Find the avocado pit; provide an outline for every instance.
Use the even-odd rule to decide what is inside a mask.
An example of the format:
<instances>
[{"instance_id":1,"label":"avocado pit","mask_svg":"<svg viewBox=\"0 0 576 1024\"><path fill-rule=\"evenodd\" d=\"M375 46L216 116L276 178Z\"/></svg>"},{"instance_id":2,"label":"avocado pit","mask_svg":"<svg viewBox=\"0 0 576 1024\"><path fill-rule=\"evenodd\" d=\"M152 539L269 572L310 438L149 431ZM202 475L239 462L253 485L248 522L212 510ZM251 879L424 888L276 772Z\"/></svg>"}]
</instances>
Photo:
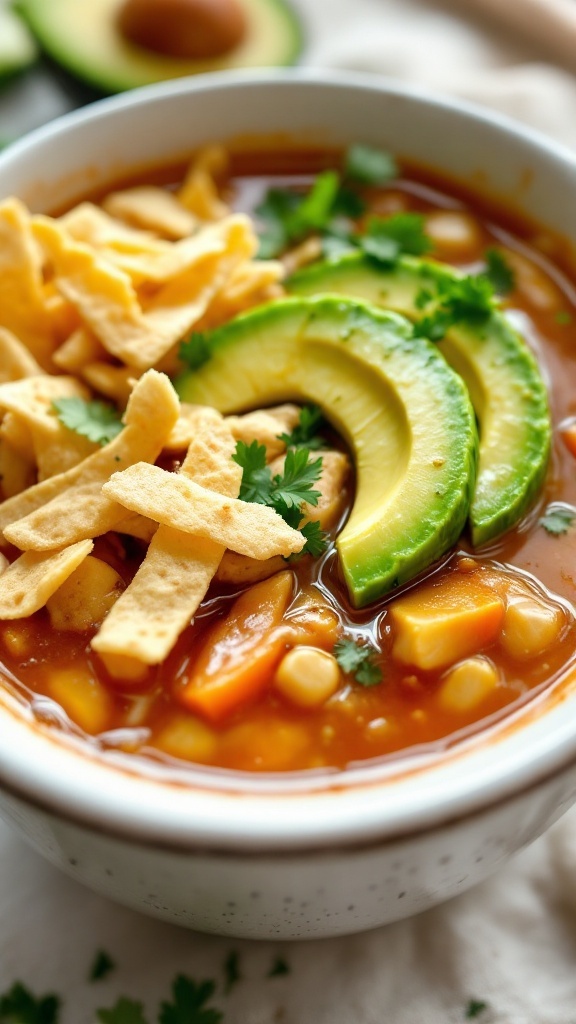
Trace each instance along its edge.
<instances>
[{"instance_id":1,"label":"avocado pit","mask_svg":"<svg viewBox=\"0 0 576 1024\"><path fill-rule=\"evenodd\" d=\"M134 44L162 55L178 59L210 59L220 57L237 48L243 40L247 29L246 16L239 0L123 0L117 15L117 25L124 38Z\"/></svg>"}]
</instances>

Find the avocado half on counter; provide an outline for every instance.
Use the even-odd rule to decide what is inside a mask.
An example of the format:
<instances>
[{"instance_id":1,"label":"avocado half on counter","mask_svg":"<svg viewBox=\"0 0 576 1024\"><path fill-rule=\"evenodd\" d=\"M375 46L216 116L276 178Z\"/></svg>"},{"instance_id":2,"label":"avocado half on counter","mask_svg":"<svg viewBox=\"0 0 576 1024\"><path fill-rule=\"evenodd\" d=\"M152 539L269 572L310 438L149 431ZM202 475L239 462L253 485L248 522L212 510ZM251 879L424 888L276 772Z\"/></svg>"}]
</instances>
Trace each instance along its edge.
<instances>
[{"instance_id":1,"label":"avocado half on counter","mask_svg":"<svg viewBox=\"0 0 576 1024\"><path fill-rule=\"evenodd\" d=\"M104 92L113 93L181 76L227 69L291 65L298 60L302 47L302 31L298 17L285 0L88 0L18 0L17 8L44 51L72 74Z\"/></svg>"},{"instance_id":2,"label":"avocado half on counter","mask_svg":"<svg viewBox=\"0 0 576 1024\"><path fill-rule=\"evenodd\" d=\"M495 304L482 323L453 326L439 345L419 336L412 322L422 315L418 296L458 274L444 265L404 256L389 269L357 253L335 261L317 264L292 276L287 288L297 294L244 314L211 334L210 355L203 367L183 373L176 385L183 401L212 405L224 413L290 400L315 402L349 445L355 461L357 489L352 514L336 540L342 570L353 604L359 608L387 594L439 560L457 541L468 519L474 548L490 542L525 517L542 484L549 459L551 427L545 386L532 354Z\"/></svg>"}]
</instances>

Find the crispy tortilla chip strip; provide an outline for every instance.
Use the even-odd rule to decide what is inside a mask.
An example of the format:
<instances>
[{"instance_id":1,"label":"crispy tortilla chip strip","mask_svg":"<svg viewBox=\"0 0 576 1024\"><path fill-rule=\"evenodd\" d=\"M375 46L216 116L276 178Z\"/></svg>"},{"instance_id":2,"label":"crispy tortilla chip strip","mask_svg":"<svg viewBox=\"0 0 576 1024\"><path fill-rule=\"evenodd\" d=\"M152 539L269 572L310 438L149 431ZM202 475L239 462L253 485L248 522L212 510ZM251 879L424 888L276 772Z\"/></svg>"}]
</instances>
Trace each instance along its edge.
<instances>
[{"instance_id":1,"label":"crispy tortilla chip strip","mask_svg":"<svg viewBox=\"0 0 576 1024\"><path fill-rule=\"evenodd\" d=\"M23 550L46 550L64 546L74 541L97 535L95 527L109 529L126 516L125 510L112 502L101 493L101 485L119 467L146 460L153 462L159 455L178 417L179 402L173 387L166 376L150 370L140 379L131 395L124 417L125 429L111 442L68 471L42 482L0 505L0 527L6 538ZM77 501L82 496L81 520L73 516Z\"/></svg>"},{"instance_id":2,"label":"crispy tortilla chip strip","mask_svg":"<svg viewBox=\"0 0 576 1024\"><path fill-rule=\"evenodd\" d=\"M306 540L302 534L288 526L274 510L263 505L228 498L197 484L182 474L171 474L155 466L141 463L114 474L103 487L103 492L129 509L141 513L158 522L184 532L211 539L239 553L261 560L279 554L286 557L301 550Z\"/></svg>"},{"instance_id":3,"label":"crispy tortilla chip strip","mask_svg":"<svg viewBox=\"0 0 576 1024\"><path fill-rule=\"evenodd\" d=\"M112 216L140 228L152 231L170 240L183 238L193 233L197 228L198 220L194 213L183 205L179 198L163 189L153 186L136 186L131 188L109 194L103 201L103 209Z\"/></svg>"},{"instance_id":4,"label":"crispy tortilla chip strip","mask_svg":"<svg viewBox=\"0 0 576 1024\"><path fill-rule=\"evenodd\" d=\"M85 365L80 372L82 377L92 388L122 407L126 406L140 372L128 367L116 366L103 361L95 361Z\"/></svg>"},{"instance_id":5,"label":"crispy tortilla chip strip","mask_svg":"<svg viewBox=\"0 0 576 1024\"><path fill-rule=\"evenodd\" d=\"M33 614L45 605L47 601L58 589L91 551L94 547L92 540L84 540L60 551L47 553L25 552L0 575L0 620L25 618Z\"/></svg>"},{"instance_id":6,"label":"crispy tortilla chip strip","mask_svg":"<svg viewBox=\"0 0 576 1024\"><path fill-rule=\"evenodd\" d=\"M180 416L164 449L166 453L170 454L187 451L194 438L203 427L210 424L219 422L223 417L212 407L182 403Z\"/></svg>"},{"instance_id":7,"label":"crispy tortilla chip strip","mask_svg":"<svg viewBox=\"0 0 576 1024\"><path fill-rule=\"evenodd\" d=\"M179 200L186 208L203 221L215 221L225 217L230 213L229 208L220 200L215 178L226 173L228 165L228 154L222 146L209 146L199 152L189 168L184 181L178 193Z\"/></svg>"},{"instance_id":8,"label":"crispy tortilla chip strip","mask_svg":"<svg viewBox=\"0 0 576 1024\"><path fill-rule=\"evenodd\" d=\"M237 214L209 232L205 232L205 248L197 251L197 260L182 273L157 291L144 311L129 277L87 246L73 241L59 223L45 217L36 217L34 224L35 235L44 247L54 265L56 285L78 311L85 322L110 353L129 365L141 370L154 366L171 347L190 330L205 311L213 295L217 292L239 261L252 254L255 238L249 220Z\"/></svg>"},{"instance_id":9,"label":"crispy tortilla chip strip","mask_svg":"<svg viewBox=\"0 0 576 1024\"><path fill-rule=\"evenodd\" d=\"M120 656L120 673L125 667L125 657L133 657L148 665L160 663L166 658L180 634L190 622L206 593L224 553L224 546L211 540L187 535L168 526L159 526L151 542L145 559L132 582L104 622L92 645L103 658L111 674L115 674L116 659ZM235 448L234 438L221 420L216 419L210 426L207 421L191 445L180 471L198 484L213 487L229 498L237 497L243 472L231 458Z\"/></svg>"},{"instance_id":10,"label":"crispy tortilla chip strip","mask_svg":"<svg viewBox=\"0 0 576 1024\"><path fill-rule=\"evenodd\" d=\"M80 328L71 334L63 344L59 346L53 357L54 364L68 373L79 373L87 364L106 357L107 353L101 343L91 332L84 328Z\"/></svg>"},{"instance_id":11,"label":"crispy tortilla chip strip","mask_svg":"<svg viewBox=\"0 0 576 1024\"><path fill-rule=\"evenodd\" d=\"M34 459L23 458L4 437L0 437L0 466L1 494L4 499L9 499L21 493L34 484L36 479L36 468Z\"/></svg>"},{"instance_id":12,"label":"crispy tortilla chip strip","mask_svg":"<svg viewBox=\"0 0 576 1024\"><path fill-rule=\"evenodd\" d=\"M127 535L143 541L149 544L158 528L158 524L147 518L136 513L133 513L124 518L114 527L115 532Z\"/></svg>"},{"instance_id":13,"label":"crispy tortilla chip strip","mask_svg":"<svg viewBox=\"0 0 576 1024\"><path fill-rule=\"evenodd\" d=\"M35 459L34 448L30 429L22 418L16 414L11 412L7 412L2 420L0 427L0 437L8 442L18 455L27 462L35 463Z\"/></svg>"},{"instance_id":14,"label":"crispy tortilla chip strip","mask_svg":"<svg viewBox=\"0 0 576 1024\"><path fill-rule=\"evenodd\" d=\"M51 356L57 344L52 331L50 318L46 315L45 296L43 284L41 254L32 234L30 216L23 204L18 199L8 199L0 204L0 325L11 331L44 369L49 369Z\"/></svg>"},{"instance_id":15,"label":"crispy tortilla chip strip","mask_svg":"<svg viewBox=\"0 0 576 1024\"><path fill-rule=\"evenodd\" d=\"M98 445L64 426L57 417L52 408L53 401L66 397L90 398L90 392L76 378L65 376L38 375L18 381L0 385L0 408L16 414L28 427L32 440L34 455L38 468L39 481L63 472L82 461L97 449Z\"/></svg>"},{"instance_id":16,"label":"crispy tortilla chip strip","mask_svg":"<svg viewBox=\"0 0 576 1024\"><path fill-rule=\"evenodd\" d=\"M0 327L0 383L15 381L34 376L44 372L42 368L26 347L22 343L10 330Z\"/></svg>"},{"instance_id":17,"label":"crispy tortilla chip strip","mask_svg":"<svg viewBox=\"0 0 576 1024\"><path fill-rule=\"evenodd\" d=\"M241 415L234 415L226 417L226 421L237 441L242 441L248 445L255 441L266 447L268 461L283 453L286 447L285 443L278 438L281 433L290 433L299 421L300 411L296 405L285 404L265 410L257 410Z\"/></svg>"},{"instance_id":18,"label":"crispy tortilla chip strip","mask_svg":"<svg viewBox=\"0 0 576 1024\"><path fill-rule=\"evenodd\" d=\"M120 253L156 253L169 251L171 247L169 243L155 237L153 233L127 226L107 213L100 207L90 202L82 202L61 217L59 221L76 241L84 242L94 248L114 250Z\"/></svg>"}]
</instances>

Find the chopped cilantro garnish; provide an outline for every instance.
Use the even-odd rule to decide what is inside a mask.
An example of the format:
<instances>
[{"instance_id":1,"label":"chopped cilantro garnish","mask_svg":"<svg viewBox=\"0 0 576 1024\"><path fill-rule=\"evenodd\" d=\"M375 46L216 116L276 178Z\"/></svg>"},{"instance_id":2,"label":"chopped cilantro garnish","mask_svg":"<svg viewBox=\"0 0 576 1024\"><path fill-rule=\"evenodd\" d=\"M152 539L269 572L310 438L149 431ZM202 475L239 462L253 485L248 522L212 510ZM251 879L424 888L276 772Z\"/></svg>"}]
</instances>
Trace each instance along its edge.
<instances>
[{"instance_id":1,"label":"chopped cilantro garnish","mask_svg":"<svg viewBox=\"0 0 576 1024\"><path fill-rule=\"evenodd\" d=\"M345 637L336 643L334 650L334 655L344 674L353 675L357 682L366 687L376 685L382 681L382 672L379 666L375 664L376 650L373 646L362 644L350 638Z\"/></svg>"},{"instance_id":2,"label":"chopped cilantro garnish","mask_svg":"<svg viewBox=\"0 0 576 1024\"><path fill-rule=\"evenodd\" d=\"M60 422L68 428L96 443L104 445L111 441L119 434L123 427L119 414L113 405L99 400L87 401L78 397L66 397L53 401L52 406Z\"/></svg>"},{"instance_id":3,"label":"chopped cilantro garnish","mask_svg":"<svg viewBox=\"0 0 576 1024\"><path fill-rule=\"evenodd\" d=\"M562 310L555 313L554 318L555 322L560 325L564 326L568 325L572 323L572 316L567 310Z\"/></svg>"},{"instance_id":4,"label":"chopped cilantro garnish","mask_svg":"<svg viewBox=\"0 0 576 1024\"><path fill-rule=\"evenodd\" d=\"M515 277L512 267L510 266L502 252L494 248L490 248L485 252L486 268L485 274L496 293L504 296L514 290L515 284Z\"/></svg>"},{"instance_id":5,"label":"chopped cilantro garnish","mask_svg":"<svg viewBox=\"0 0 576 1024\"><path fill-rule=\"evenodd\" d=\"M242 977L239 966L239 955L237 951L231 950L224 963L224 975L225 973L224 990L225 994L229 994L233 987L240 981Z\"/></svg>"},{"instance_id":6,"label":"chopped cilantro garnish","mask_svg":"<svg viewBox=\"0 0 576 1024\"><path fill-rule=\"evenodd\" d=\"M421 255L427 252L432 248L432 244L424 230L424 217L417 213L400 213L387 218L371 217L368 223L366 233L359 238L359 245L365 253L380 262L391 264L402 254Z\"/></svg>"},{"instance_id":7,"label":"chopped cilantro garnish","mask_svg":"<svg viewBox=\"0 0 576 1024\"><path fill-rule=\"evenodd\" d=\"M214 981L204 981L197 983L180 974L172 985L172 1001L162 1003L159 1015L159 1024L218 1024L223 1018L222 1012L214 1008L207 1007L206 1003L212 998L215 990Z\"/></svg>"},{"instance_id":8,"label":"chopped cilantro garnish","mask_svg":"<svg viewBox=\"0 0 576 1024\"><path fill-rule=\"evenodd\" d=\"M96 1011L98 1021L102 1024L148 1024L143 1012L143 1007L141 1003L121 997L112 1009L99 1009Z\"/></svg>"},{"instance_id":9,"label":"chopped cilantro garnish","mask_svg":"<svg viewBox=\"0 0 576 1024\"><path fill-rule=\"evenodd\" d=\"M395 160L388 152L365 145L358 144L350 147L347 152L345 162L345 174L348 179L367 185L379 185L385 183L398 176L398 170Z\"/></svg>"},{"instance_id":10,"label":"chopped cilantro garnish","mask_svg":"<svg viewBox=\"0 0 576 1024\"><path fill-rule=\"evenodd\" d=\"M268 973L268 978L283 976L290 974L290 969L289 965L285 959L279 956L275 958L275 959Z\"/></svg>"},{"instance_id":11,"label":"chopped cilantro garnish","mask_svg":"<svg viewBox=\"0 0 576 1024\"><path fill-rule=\"evenodd\" d=\"M96 955L89 974L89 981L96 981L104 979L115 968L115 964L108 954L104 951L100 950Z\"/></svg>"},{"instance_id":12,"label":"chopped cilantro garnish","mask_svg":"<svg viewBox=\"0 0 576 1024\"><path fill-rule=\"evenodd\" d=\"M340 184L340 178L337 172L329 170L321 173L316 178L309 193L304 197L289 220L289 232L294 238L315 230L321 231L326 228L332 215Z\"/></svg>"},{"instance_id":13,"label":"chopped cilantro garnish","mask_svg":"<svg viewBox=\"0 0 576 1024\"><path fill-rule=\"evenodd\" d=\"M414 329L415 335L427 337L433 341L440 341L449 329L456 324L465 323L475 326L479 326L486 322L493 310L494 295L492 285L484 275L469 275L464 277L445 281L438 295L436 307L428 314L417 321Z\"/></svg>"},{"instance_id":14,"label":"chopped cilantro garnish","mask_svg":"<svg viewBox=\"0 0 576 1024\"><path fill-rule=\"evenodd\" d=\"M300 531L306 539L306 543L300 554L309 554L313 557L319 557L326 550L327 544L326 534L322 531L319 521L311 521L300 527Z\"/></svg>"},{"instance_id":15,"label":"chopped cilantro garnish","mask_svg":"<svg viewBox=\"0 0 576 1024\"><path fill-rule=\"evenodd\" d=\"M317 434L324 424L322 409L315 405L306 405L301 408L298 423L289 434L285 433L278 435L279 440L283 441L287 448L294 447L306 447L310 450L317 450L325 446L323 439Z\"/></svg>"},{"instance_id":16,"label":"chopped cilantro garnish","mask_svg":"<svg viewBox=\"0 0 576 1024\"><path fill-rule=\"evenodd\" d=\"M8 992L0 998L0 1024L58 1024L60 1000L52 994L37 998L21 983L17 981Z\"/></svg>"},{"instance_id":17,"label":"chopped cilantro garnish","mask_svg":"<svg viewBox=\"0 0 576 1024\"><path fill-rule=\"evenodd\" d=\"M480 1000L471 999L467 1006L465 1014L465 1019L475 1019L488 1008L488 1004L484 1001Z\"/></svg>"},{"instance_id":18,"label":"chopped cilantro garnish","mask_svg":"<svg viewBox=\"0 0 576 1024\"><path fill-rule=\"evenodd\" d=\"M306 448L289 449L286 455L283 473L273 476L266 462L266 448L255 441L249 445L239 440L232 458L243 469L243 473L239 496L241 500L259 503L272 507L292 528L297 529L304 517L301 511L302 504L316 505L321 492L313 489L313 483L321 476L322 458L310 462L310 451ZM312 524L307 524L308 532L302 531L307 540L303 553L320 553L320 543L325 547L324 537L317 522L312 530Z\"/></svg>"},{"instance_id":19,"label":"chopped cilantro garnish","mask_svg":"<svg viewBox=\"0 0 576 1024\"><path fill-rule=\"evenodd\" d=\"M211 353L209 339L207 335L199 332L193 332L188 339L181 342L178 353L179 359L184 363L188 369L195 370L199 369L210 359Z\"/></svg>"},{"instance_id":20,"label":"chopped cilantro garnish","mask_svg":"<svg viewBox=\"0 0 576 1024\"><path fill-rule=\"evenodd\" d=\"M558 506L551 505L540 519L539 524L543 526L549 534L558 536L566 533L576 518L576 510L565 506L557 505Z\"/></svg>"}]
</instances>

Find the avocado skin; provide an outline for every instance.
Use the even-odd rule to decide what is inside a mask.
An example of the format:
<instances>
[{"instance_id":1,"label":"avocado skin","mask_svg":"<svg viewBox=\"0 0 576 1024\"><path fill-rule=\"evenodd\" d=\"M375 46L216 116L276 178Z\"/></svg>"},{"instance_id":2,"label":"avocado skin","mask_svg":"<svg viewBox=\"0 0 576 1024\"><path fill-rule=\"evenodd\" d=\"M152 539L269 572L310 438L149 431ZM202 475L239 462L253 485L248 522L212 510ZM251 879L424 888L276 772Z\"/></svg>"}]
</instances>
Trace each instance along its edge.
<instances>
[{"instance_id":1,"label":"avocado skin","mask_svg":"<svg viewBox=\"0 0 576 1024\"><path fill-rule=\"evenodd\" d=\"M526 515L540 492L547 472L551 443L551 424L546 387L535 359L525 342L495 305L489 320L480 327L461 325L452 328L438 345L440 351L466 381L479 421L480 442L478 477L470 512L471 539L476 548L491 542L517 523ZM293 275L287 283L288 292L307 296L328 293L349 295L398 312L416 321L423 314L414 303L420 289L437 289L446 281L462 275L444 264L403 256L390 268L359 253L352 253L332 262L317 263Z\"/></svg>"},{"instance_id":2,"label":"avocado skin","mask_svg":"<svg viewBox=\"0 0 576 1024\"><path fill-rule=\"evenodd\" d=\"M288 66L298 63L304 44L303 30L297 13L286 0L243 0L255 20L265 15L271 36L261 47L249 41L230 54L209 60L196 61L170 58L136 46L123 39L115 27L117 0L17 0L17 10L44 51L71 74L88 83L102 94L111 94L178 77L244 67Z\"/></svg>"},{"instance_id":3,"label":"avocado skin","mask_svg":"<svg viewBox=\"0 0 576 1024\"><path fill-rule=\"evenodd\" d=\"M287 400L316 402L353 450L357 474L357 492L352 514L336 541L343 573L354 605L359 608L378 599L424 570L455 544L465 524L476 477L477 435L474 414L465 385L429 341L413 338L411 325L402 316L378 310L364 303L335 296L323 296L316 299L294 298L280 299L242 315L211 334L211 358L198 370L185 372L174 383L183 401L213 405L225 414Z\"/></svg>"}]
</instances>

